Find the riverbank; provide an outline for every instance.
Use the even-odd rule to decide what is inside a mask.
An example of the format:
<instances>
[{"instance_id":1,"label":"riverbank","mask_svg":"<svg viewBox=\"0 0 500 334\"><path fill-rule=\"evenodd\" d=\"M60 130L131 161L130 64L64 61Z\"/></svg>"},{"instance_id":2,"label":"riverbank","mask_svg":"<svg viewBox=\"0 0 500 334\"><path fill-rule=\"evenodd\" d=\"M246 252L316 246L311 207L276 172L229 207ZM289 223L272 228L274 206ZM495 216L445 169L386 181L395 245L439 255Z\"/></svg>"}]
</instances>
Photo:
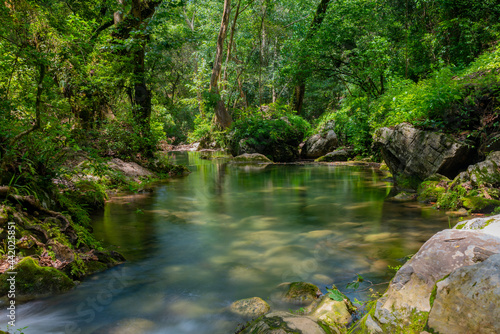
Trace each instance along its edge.
<instances>
[{"instance_id":1,"label":"riverbank","mask_svg":"<svg viewBox=\"0 0 500 334\"><path fill-rule=\"evenodd\" d=\"M2 243L2 255L0 261L0 303L5 306L11 300L10 295L9 272L17 272L15 302L20 303L68 291L86 277L124 262L126 259L118 252L105 249L92 233L90 213L104 207L106 201L123 192L135 193L151 191L153 184L157 181L176 176L186 175L189 171L184 167L169 163L166 153L158 153L157 157L164 157L144 161L144 166L132 161L127 162L117 158L91 157L85 150L68 155L57 177L51 180L51 186L34 192L29 187L7 186L0 187L0 228Z\"/></svg>"}]
</instances>

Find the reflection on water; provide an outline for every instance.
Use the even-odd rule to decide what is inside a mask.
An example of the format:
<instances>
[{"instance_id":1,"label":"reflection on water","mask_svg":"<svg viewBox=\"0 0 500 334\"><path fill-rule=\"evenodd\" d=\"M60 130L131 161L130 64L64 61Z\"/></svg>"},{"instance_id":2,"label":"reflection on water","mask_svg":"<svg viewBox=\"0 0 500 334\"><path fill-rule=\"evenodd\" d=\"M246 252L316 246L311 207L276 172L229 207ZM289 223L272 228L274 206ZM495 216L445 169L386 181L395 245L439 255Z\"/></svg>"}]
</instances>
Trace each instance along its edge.
<instances>
[{"instance_id":1,"label":"reflection on water","mask_svg":"<svg viewBox=\"0 0 500 334\"><path fill-rule=\"evenodd\" d=\"M194 153L178 153L175 159L188 165L193 172L190 176L159 185L153 193L128 196L111 201L95 219L94 230L97 236L122 253L129 261L125 264L91 277L70 293L21 306L17 316L22 326L29 326L25 333L230 333L245 320L227 312L226 307L237 299L259 296L274 304L270 297L278 284L291 281L307 281L317 284L324 292L327 285L334 283L352 298L367 299L372 292L346 290L345 285L359 274L375 283L386 282L392 277L387 265L399 265L398 259L414 253L430 235L448 226L448 219L434 210L416 205L385 202L390 185L382 181L383 176L372 168L325 165L271 165L264 168L247 168L218 160L202 160ZM376 289L380 291L386 287L380 284Z\"/></svg>"}]
</instances>

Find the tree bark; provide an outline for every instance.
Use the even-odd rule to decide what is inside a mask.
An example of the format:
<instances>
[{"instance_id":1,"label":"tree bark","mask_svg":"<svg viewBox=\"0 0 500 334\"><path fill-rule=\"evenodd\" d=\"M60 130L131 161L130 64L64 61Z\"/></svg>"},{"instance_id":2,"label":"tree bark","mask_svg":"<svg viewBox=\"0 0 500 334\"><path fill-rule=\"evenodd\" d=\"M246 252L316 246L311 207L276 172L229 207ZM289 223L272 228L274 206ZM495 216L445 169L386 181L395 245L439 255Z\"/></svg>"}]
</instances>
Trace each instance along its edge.
<instances>
[{"instance_id":1,"label":"tree bark","mask_svg":"<svg viewBox=\"0 0 500 334\"><path fill-rule=\"evenodd\" d=\"M220 29L217 41L217 48L211 77L209 90L211 94L219 95L219 91L218 84L221 72L224 47L224 43L227 33L228 26L231 7L231 0L224 0L224 7ZM231 116L227 110L224 101L219 97L215 105L215 122L224 129L230 126L232 122Z\"/></svg>"}]
</instances>

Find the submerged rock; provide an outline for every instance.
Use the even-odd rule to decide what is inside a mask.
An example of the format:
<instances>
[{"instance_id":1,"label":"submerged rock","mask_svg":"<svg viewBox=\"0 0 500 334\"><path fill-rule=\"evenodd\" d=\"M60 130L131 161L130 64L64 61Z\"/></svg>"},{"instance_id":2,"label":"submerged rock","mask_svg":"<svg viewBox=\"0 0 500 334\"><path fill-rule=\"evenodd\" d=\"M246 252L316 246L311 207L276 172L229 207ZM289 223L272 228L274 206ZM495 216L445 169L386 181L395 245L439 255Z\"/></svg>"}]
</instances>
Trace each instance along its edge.
<instances>
[{"instance_id":1,"label":"submerged rock","mask_svg":"<svg viewBox=\"0 0 500 334\"><path fill-rule=\"evenodd\" d=\"M317 300L320 295L321 297L321 291L318 287L313 284L304 282L294 282L289 284L288 289L283 296L283 300L289 303L297 305L308 305Z\"/></svg>"},{"instance_id":2,"label":"submerged rock","mask_svg":"<svg viewBox=\"0 0 500 334\"><path fill-rule=\"evenodd\" d=\"M256 319L238 333L251 334L321 334L330 333L323 330L321 326L312 319L306 316L301 316L295 315L285 312L273 312Z\"/></svg>"},{"instance_id":3,"label":"submerged rock","mask_svg":"<svg viewBox=\"0 0 500 334\"><path fill-rule=\"evenodd\" d=\"M258 297L254 297L252 298L244 299L233 302L230 307L230 311L239 315L250 317L258 317L263 315L269 312L270 308L269 304L265 302L265 301Z\"/></svg>"},{"instance_id":4,"label":"submerged rock","mask_svg":"<svg viewBox=\"0 0 500 334\"><path fill-rule=\"evenodd\" d=\"M491 333L500 333L500 254L494 254L483 262L470 266L457 269L446 278L436 284L437 288L435 298L428 319L428 327L437 333L448 334Z\"/></svg>"},{"instance_id":5,"label":"submerged rock","mask_svg":"<svg viewBox=\"0 0 500 334\"><path fill-rule=\"evenodd\" d=\"M155 327L155 323L150 320L146 319L138 318L130 318L128 319L120 320L114 324L105 326L91 333L94 334L143 334L150 333L153 328Z\"/></svg>"},{"instance_id":6,"label":"submerged rock","mask_svg":"<svg viewBox=\"0 0 500 334\"><path fill-rule=\"evenodd\" d=\"M374 144L375 148L380 148L383 158L395 178L396 184L404 188L416 188L420 182L424 180L433 174L438 173L453 178L462 170L468 167L473 161L476 154L469 143L458 141L447 135L441 133L425 131L417 129L406 123L398 124L394 129L388 128L382 128L377 131L374 136Z\"/></svg>"}]
</instances>

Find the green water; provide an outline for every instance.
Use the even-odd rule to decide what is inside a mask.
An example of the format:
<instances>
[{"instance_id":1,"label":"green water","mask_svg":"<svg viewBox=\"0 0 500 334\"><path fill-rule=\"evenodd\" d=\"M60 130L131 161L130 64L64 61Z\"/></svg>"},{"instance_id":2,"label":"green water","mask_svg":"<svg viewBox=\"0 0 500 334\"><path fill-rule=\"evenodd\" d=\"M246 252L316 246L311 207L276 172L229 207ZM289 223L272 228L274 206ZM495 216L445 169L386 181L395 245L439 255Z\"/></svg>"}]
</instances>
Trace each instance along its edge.
<instances>
[{"instance_id":1,"label":"green water","mask_svg":"<svg viewBox=\"0 0 500 334\"><path fill-rule=\"evenodd\" d=\"M169 181L155 187L154 192L120 197L109 202L102 213L95 216L94 233L108 245L125 255L129 261L125 264L93 276L68 294L25 305L19 310L20 325L28 325L27 333L114 333L120 326L142 328L142 333L233 333L237 326L247 320L229 313L226 308L235 300L256 296L266 299L272 306L283 309L293 307L277 303L273 293L280 282L307 281L318 285L322 290L334 283L351 298L366 300L375 292L383 292L394 272L387 267L401 264L400 259L415 252L435 232L448 227L449 221L443 214L415 203L405 204L384 201L392 185L374 168L333 165L271 165L264 168L247 168L230 164L223 160L202 160L197 153L179 153L172 159L188 165L192 172L188 177ZM357 291L347 290L345 285L355 279L359 273L366 279Z\"/></svg>"}]
</instances>

